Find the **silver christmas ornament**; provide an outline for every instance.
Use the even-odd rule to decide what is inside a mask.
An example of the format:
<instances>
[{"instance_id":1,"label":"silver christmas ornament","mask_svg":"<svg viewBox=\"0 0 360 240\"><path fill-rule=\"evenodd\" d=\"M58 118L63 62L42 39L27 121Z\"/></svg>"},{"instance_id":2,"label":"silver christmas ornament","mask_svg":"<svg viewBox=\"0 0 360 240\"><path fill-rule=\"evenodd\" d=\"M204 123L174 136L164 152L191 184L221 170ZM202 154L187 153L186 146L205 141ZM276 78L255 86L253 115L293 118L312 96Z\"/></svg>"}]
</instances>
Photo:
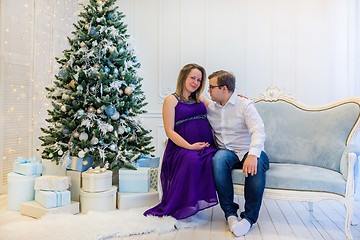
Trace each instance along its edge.
<instances>
[{"instance_id":1,"label":"silver christmas ornament","mask_svg":"<svg viewBox=\"0 0 360 240\"><path fill-rule=\"evenodd\" d=\"M110 117L112 120L118 120L120 116L119 112L117 111L116 110L115 114Z\"/></svg>"},{"instance_id":2,"label":"silver christmas ornament","mask_svg":"<svg viewBox=\"0 0 360 240\"><path fill-rule=\"evenodd\" d=\"M119 126L118 130L118 134L122 135L125 131L125 128L121 126Z\"/></svg>"},{"instance_id":3,"label":"silver christmas ornament","mask_svg":"<svg viewBox=\"0 0 360 240\"><path fill-rule=\"evenodd\" d=\"M87 141L88 137L88 134L84 132L82 132L81 134L80 132L79 139L82 141Z\"/></svg>"},{"instance_id":4,"label":"silver christmas ornament","mask_svg":"<svg viewBox=\"0 0 360 240\"><path fill-rule=\"evenodd\" d=\"M115 129L114 128L112 125L108 125L108 131L111 132Z\"/></svg>"},{"instance_id":5,"label":"silver christmas ornament","mask_svg":"<svg viewBox=\"0 0 360 240\"><path fill-rule=\"evenodd\" d=\"M98 144L99 142L98 138L94 137L91 139L91 144L94 145Z\"/></svg>"},{"instance_id":6,"label":"silver christmas ornament","mask_svg":"<svg viewBox=\"0 0 360 240\"><path fill-rule=\"evenodd\" d=\"M109 148L110 148L111 151L116 151L117 147L118 146L114 143L112 144L111 144Z\"/></svg>"}]
</instances>

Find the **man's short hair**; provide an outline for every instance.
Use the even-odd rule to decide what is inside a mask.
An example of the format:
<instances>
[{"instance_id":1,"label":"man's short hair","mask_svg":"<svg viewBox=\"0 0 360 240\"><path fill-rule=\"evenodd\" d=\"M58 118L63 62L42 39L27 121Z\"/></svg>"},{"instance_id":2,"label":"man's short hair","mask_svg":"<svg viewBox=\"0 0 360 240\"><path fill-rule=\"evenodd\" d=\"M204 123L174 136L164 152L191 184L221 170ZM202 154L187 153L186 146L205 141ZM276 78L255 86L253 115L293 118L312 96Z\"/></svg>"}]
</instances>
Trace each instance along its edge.
<instances>
[{"instance_id":1,"label":"man's short hair","mask_svg":"<svg viewBox=\"0 0 360 240\"><path fill-rule=\"evenodd\" d=\"M226 86L227 88L230 92L234 92L235 90L236 81L235 76L231 73L224 70L219 70L209 75L208 79L210 79L216 77L217 77L217 84L220 86Z\"/></svg>"}]
</instances>

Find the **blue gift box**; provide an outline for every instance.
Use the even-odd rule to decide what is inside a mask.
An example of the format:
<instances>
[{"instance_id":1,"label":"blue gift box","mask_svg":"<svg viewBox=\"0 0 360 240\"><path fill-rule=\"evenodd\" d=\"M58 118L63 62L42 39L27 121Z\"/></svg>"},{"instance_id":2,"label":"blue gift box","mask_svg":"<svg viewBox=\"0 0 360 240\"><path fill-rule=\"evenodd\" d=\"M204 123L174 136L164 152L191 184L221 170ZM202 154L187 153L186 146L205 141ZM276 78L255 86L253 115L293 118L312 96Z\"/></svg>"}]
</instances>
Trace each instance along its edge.
<instances>
[{"instance_id":1,"label":"blue gift box","mask_svg":"<svg viewBox=\"0 0 360 240\"><path fill-rule=\"evenodd\" d=\"M26 158L20 157L18 157L17 160L15 160L13 164L13 168L14 172L24 175L40 175L42 172L42 164L38 161L36 157L26 160Z\"/></svg>"},{"instance_id":2,"label":"blue gift box","mask_svg":"<svg viewBox=\"0 0 360 240\"><path fill-rule=\"evenodd\" d=\"M136 162L136 166L134 167L145 167L154 168L158 168L159 166L160 157L153 157L145 155L141 155L143 156Z\"/></svg>"},{"instance_id":3,"label":"blue gift box","mask_svg":"<svg viewBox=\"0 0 360 240\"><path fill-rule=\"evenodd\" d=\"M79 158L74 156L70 156L70 161L67 167L66 168L71 170L75 170L81 172L85 171L91 167L94 161L94 157L90 156L85 158Z\"/></svg>"},{"instance_id":4,"label":"blue gift box","mask_svg":"<svg viewBox=\"0 0 360 240\"><path fill-rule=\"evenodd\" d=\"M134 193L145 192L149 192L150 188L150 168L143 168L141 167L136 170L126 169L123 168L119 170L119 192L130 192Z\"/></svg>"},{"instance_id":5,"label":"blue gift box","mask_svg":"<svg viewBox=\"0 0 360 240\"><path fill-rule=\"evenodd\" d=\"M35 195L35 201L36 201L46 208L51 208L69 205L71 201L71 194L69 190L59 191L36 190Z\"/></svg>"}]
</instances>

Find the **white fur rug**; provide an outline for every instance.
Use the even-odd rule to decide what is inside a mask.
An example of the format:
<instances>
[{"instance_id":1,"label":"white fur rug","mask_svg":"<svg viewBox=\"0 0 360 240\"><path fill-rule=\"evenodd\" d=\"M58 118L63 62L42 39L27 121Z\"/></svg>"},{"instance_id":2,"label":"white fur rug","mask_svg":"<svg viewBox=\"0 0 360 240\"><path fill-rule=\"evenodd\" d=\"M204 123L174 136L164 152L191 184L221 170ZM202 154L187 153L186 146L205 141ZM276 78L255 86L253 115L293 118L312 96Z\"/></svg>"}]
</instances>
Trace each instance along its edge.
<instances>
[{"instance_id":1,"label":"white fur rug","mask_svg":"<svg viewBox=\"0 0 360 240\"><path fill-rule=\"evenodd\" d=\"M209 221L209 216L201 212L187 219L181 220L177 220L172 217L155 217L151 216L145 217L142 213L148 208L138 208L134 209L110 211L111 212L89 212L86 214L70 215L72 214L50 214L38 220L17 222L7 224L0 227L0 239L15 240L23 239L32 240L55 240L60 239L75 240L102 240L139 234L144 234L152 232L164 233L172 231L176 229L191 228L201 225Z\"/></svg>"}]
</instances>

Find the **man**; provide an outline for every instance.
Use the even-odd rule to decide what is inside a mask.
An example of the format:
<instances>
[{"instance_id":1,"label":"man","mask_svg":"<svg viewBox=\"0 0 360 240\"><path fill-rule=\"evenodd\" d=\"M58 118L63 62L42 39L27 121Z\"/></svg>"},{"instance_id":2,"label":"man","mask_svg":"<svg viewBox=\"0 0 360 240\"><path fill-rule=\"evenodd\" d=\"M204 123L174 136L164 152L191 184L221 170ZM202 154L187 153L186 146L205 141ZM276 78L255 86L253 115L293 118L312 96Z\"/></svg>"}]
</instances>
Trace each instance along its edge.
<instances>
[{"instance_id":1,"label":"man","mask_svg":"<svg viewBox=\"0 0 360 240\"><path fill-rule=\"evenodd\" d=\"M211 98L214 102L208 103L207 116L213 130L216 143L219 149L212 160L212 164L215 183L220 205L225 214L230 231L237 236L242 236L247 234L253 224L257 221L262 200L265 185L266 173L269 167L269 161L267 156L264 151L264 143L265 139L264 126L262 119L256 110L253 102L234 93L235 87L235 77L230 73L222 70L212 73L209 77L209 91ZM241 221L238 220L237 210L239 209L238 204L233 201L234 197L234 193L231 172L235 168L242 168L245 175L245 187L244 191L245 203L245 211L240 213Z\"/></svg>"}]
</instances>

